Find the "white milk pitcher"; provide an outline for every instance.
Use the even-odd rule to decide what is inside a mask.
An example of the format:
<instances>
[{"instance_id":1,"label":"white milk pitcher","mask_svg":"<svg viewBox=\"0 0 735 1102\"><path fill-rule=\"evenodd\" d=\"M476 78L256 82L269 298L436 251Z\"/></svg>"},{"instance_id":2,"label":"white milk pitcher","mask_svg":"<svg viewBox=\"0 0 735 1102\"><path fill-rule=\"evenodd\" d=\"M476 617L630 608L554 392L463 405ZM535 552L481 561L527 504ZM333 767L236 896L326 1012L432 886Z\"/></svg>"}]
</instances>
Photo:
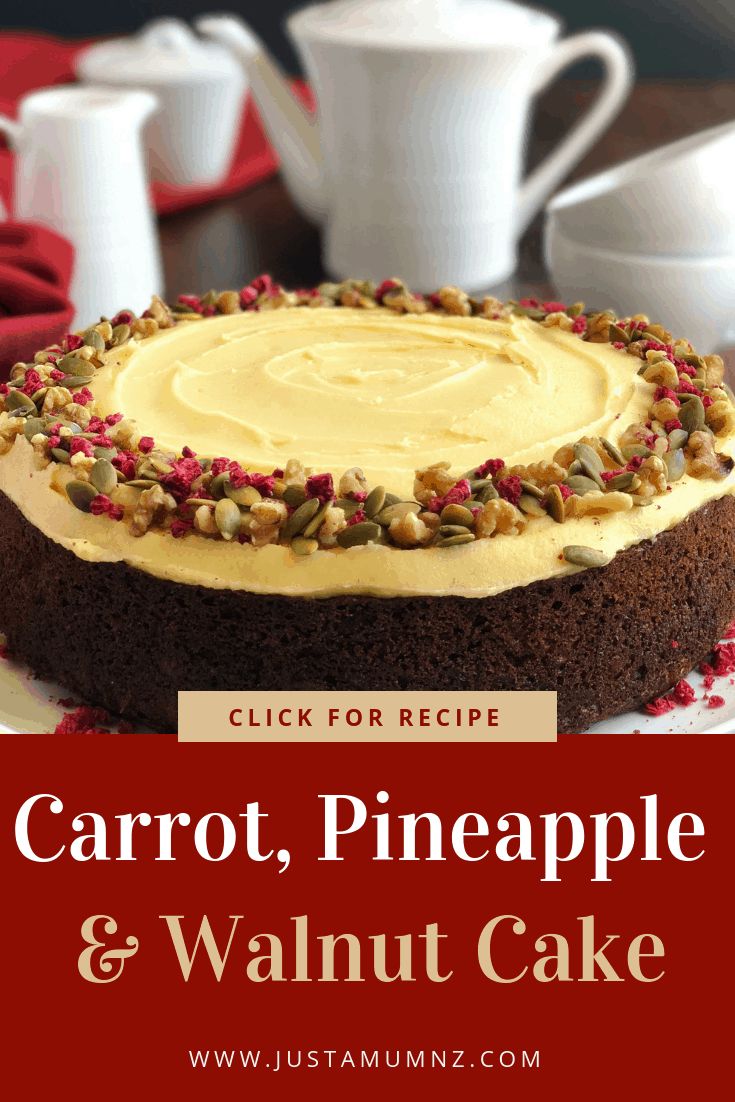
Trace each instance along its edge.
<instances>
[{"instance_id":1,"label":"white milk pitcher","mask_svg":"<svg viewBox=\"0 0 735 1102\"><path fill-rule=\"evenodd\" d=\"M6 134L15 153L14 216L21 220L46 224L70 240L76 252L70 296L76 308L75 325L85 325L126 306L139 312L162 287L161 263L155 221L148 194L141 135L145 121L156 108L156 99L146 92L118 91L89 87L48 88L28 95L21 103L17 123L0 115L0 130Z\"/></svg>"},{"instance_id":2,"label":"white milk pitcher","mask_svg":"<svg viewBox=\"0 0 735 1102\"><path fill-rule=\"evenodd\" d=\"M588 32L558 41L562 25L556 17L503 0L334 0L297 11L287 23L319 105L315 118L293 100L285 82L259 42L240 20L230 16L208 16L198 20L198 29L234 49L247 68L251 88L293 198L306 214L324 222L324 265L337 277L354 275L378 279L397 273L415 287L427 289L446 282L477 290L505 279L515 268L517 240L541 205L617 114L631 87L633 72L628 52L617 38L606 32ZM594 104L540 167L521 183L527 126L534 97L572 63L589 56L599 58L604 68L602 87Z\"/></svg>"}]
</instances>

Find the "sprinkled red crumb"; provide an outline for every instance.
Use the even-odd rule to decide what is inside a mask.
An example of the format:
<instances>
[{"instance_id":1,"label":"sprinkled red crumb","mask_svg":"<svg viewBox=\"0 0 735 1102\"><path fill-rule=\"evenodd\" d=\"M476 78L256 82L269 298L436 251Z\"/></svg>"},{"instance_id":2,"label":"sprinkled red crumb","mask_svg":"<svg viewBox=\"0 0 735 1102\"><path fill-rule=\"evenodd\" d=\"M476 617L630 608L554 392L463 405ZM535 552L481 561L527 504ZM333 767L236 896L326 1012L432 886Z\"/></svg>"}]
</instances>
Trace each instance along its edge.
<instances>
[{"instance_id":1,"label":"sprinkled red crumb","mask_svg":"<svg viewBox=\"0 0 735 1102\"><path fill-rule=\"evenodd\" d=\"M358 509L347 521L347 526L351 526L362 522L366 519L366 515L364 510Z\"/></svg>"},{"instance_id":2,"label":"sprinkled red crumb","mask_svg":"<svg viewBox=\"0 0 735 1102\"><path fill-rule=\"evenodd\" d=\"M140 438L138 446L139 450L144 454L150 453L153 449L155 445L155 442L153 438L149 436L144 436Z\"/></svg>"},{"instance_id":3,"label":"sprinkled red crumb","mask_svg":"<svg viewBox=\"0 0 735 1102\"><path fill-rule=\"evenodd\" d=\"M393 279L386 279L380 283L375 292L375 300L382 304L385 294L399 286L399 283ZM439 304L437 300L437 305Z\"/></svg>"},{"instance_id":4,"label":"sprinkled red crumb","mask_svg":"<svg viewBox=\"0 0 735 1102\"><path fill-rule=\"evenodd\" d=\"M70 333L65 336L63 341L66 351L75 351L85 345L83 340L80 336Z\"/></svg>"},{"instance_id":5,"label":"sprinkled red crumb","mask_svg":"<svg viewBox=\"0 0 735 1102\"><path fill-rule=\"evenodd\" d=\"M658 697L644 705L645 711L652 716L661 716L672 710L674 706L673 702L667 697Z\"/></svg>"},{"instance_id":6,"label":"sprinkled red crumb","mask_svg":"<svg viewBox=\"0 0 735 1102\"><path fill-rule=\"evenodd\" d=\"M677 649L680 645L678 641L676 640L671 640L671 647L675 649Z\"/></svg>"},{"instance_id":7,"label":"sprinkled red crumb","mask_svg":"<svg viewBox=\"0 0 735 1102\"><path fill-rule=\"evenodd\" d=\"M182 450L182 457L191 459L196 458L197 453L193 451L189 446L185 446Z\"/></svg>"},{"instance_id":8,"label":"sprinkled red crumb","mask_svg":"<svg viewBox=\"0 0 735 1102\"><path fill-rule=\"evenodd\" d=\"M89 388L85 386L74 392L74 402L85 407L94 397Z\"/></svg>"},{"instance_id":9,"label":"sprinkled red crumb","mask_svg":"<svg viewBox=\"0 0 735 1102\"><path fill-rule=\"evenodd\" d=\"M107 415L105 419L105 423L109 426L114 426L120 422L123 418L123 414L121 412L117 412L112 414Z\"/></svg>"},{"instance_id":10,"label":"sprinkled red crumb","mask_svg":"<svg viewBox=\"0 0 735 1102\"><path fill-rule=\"evenodd\" d=\"M573 319L572 330L575 334L580 334L586 332L588 322L585 315L582 314Z\"/></svg>"},{"instance_id":11,"label":"sprinkled red crumb","mask_svg":"<svg viewBox=\"0 0 735 1102\"><path fill-rule=\"evenodd\" d=\"M53 733L61 735L88 733L105 733L109 730L110 716L104 709L90 706L80 706L73 711L65 715L56 727Z\"/></svg>"},{"instance_id":12,"label":"sprinkled red crumb","mask_svg":"<svg viewBox=\"0 0 735 1102\"><path fill-rule=\"evenodd\" d=\"M694 394L701 396L701 391L691 383L685 372L681 372L679 379L679 392Z\"/></svg>"},{"instance_id":13,"label":"sprinkled red crumb","mask_svg":"<svg viewBox=\"0 0 735 1102\"><path fill-rule=\"evenodd\" d=\"M307 480L305 487L307 499L317 497L323 505L328 501L333 500L335 496L332 476L329 472L310 476Z\"/></svg>"},{"instance_id":14,"label":"sprinkled red crumb","mask_svg":"<svg viewBox=\"0 0 735 1102\"><path fill-rule=\"evenodd\" d=\"M682 679L676 685L669 697L677 704L681 706L688 706L695 702L697 698L693 688L687 681Z\"/></svg>"},{"instance_id":15,"label":"sprinkled red crumb","mask_svg":"<svg viewBox=\"0 0 735 1102\"><path fill-rule=\"evenodd\" d=\"M566 304L560 302L551 301L542 303L545 313L556 313L565 312L567 308Z\"/></svg>"},{"instance_id":16,"label":"sprinkled red crumb","mask_svg":"<svg viewBox=\"0 0 735 1102\"><path fill-rule=\"evenodd\" d=\"M625 472L625 468L614 468L616 469L605 470L601 471L600 474L603 482L607 482L621 474Z\"/></svg>"},{"instance_id":17,"label":"sprinkled red crumb","mask_svg":"<svg viewBox=\"0 0 735 1102\"><path fill-rule=\"evenodd\" d=\"M709 395L704 395L702 398L702 402L705 409L708 409L713 403L713 398Z\"/></svg>"},{"instance_id":18,"label":"sprinkled red crumb","mask_svg":"<svg viewBox=\"0 0 735 1102\"><path fill-rule=\"evenodd\" d=\"M247 309L251 307L257 302L258 294L254 287L250 286L246 286L240 290L240 304L242 309Z\"/></svg>"},{"instance_id":19,"label":"sprinkled red crumb","mask_svg":"<svg viewBox=\"0 0 735 1102\"><path fill-rule=\"evenodd\" d=\"M682 422L677 418L672 418L664 423L664 427L667 433L670 433L678 429L682 429Z\"/></svg>"},{"instance_id":20,"label":"sprinkled red crumb","mask_svg":"<svg viewBox=\"0 0 735 1102\"><path fill-rule=\"evenodd\" d=\"M367 491L353 491L348 495L353 501L363 503L367 498Z\"/></svg>"},{"instance_id":21,"label":"sprinkled red crumb","mask_svg":"<svg viewBox=\"0 0 735 1102\"><path fill-rule=\"evenodd\" d=\"M644 461L644 457L637 455L632 457L629 461L626 466L626 470L635 472L639 470L642 465Z\"/></svg>"},{"instance_id":22,"label":"sprinkled red crumb","mask_svg":"<svg viewBox=\"0 0 735 1102\"><path fill-rule=\"evenodd\" d=\"M174 539L179 538L183 536L193 528L193 523L191 520L177 519L172 522L170 529L170 533Z\"/></svg>"},{"instance_id":23,"label":"sprinkled red crumb","mask_svg":"<svg viewBox=\"0 0 735 1102\"><path fill-rule=\"evenodd\" d=\"M725 705L725 700L721 695L713 694L708 698L707 705L708 708L713 709L719 708Z\"/></svg>"},{"instance_id":24,"label":"sprinkled red crumb","mask_svg":"<svg viewBox=\"0 0 735 1102\"><path fill-rule=\"evenodd\" d=\"M655 389L653 398L655 403L665 399L669 399L678 407L682 404L677 397L676 393L673 389L662 386L659 386Z\"/></svg>"},{"instance_id":25,"label":"sprinkled red crumb","mask_svg":"<svg viewBox=\"0 0 735 1102\"><path fill-rule=\"evenodd\" d=\"M573 490L568 486L564 484L558 484L558 488L561 494L563 501L566 501L569 497L573 495Z\"/></svg>"},{"instance_id":26,"label":"sprinkled red crumb","mask_svg":"<svg viewBox=\"0 0 735 1102\"><path fill-rule=\"evenodd\" d=\"M75 436L70 440L69 452L71 456L80 453L87 457L93 457L94 453L94 448L91 441Z\"/></svg>"},{"instance_id":27,"label":"sprinkled red crumb","mask_svg":"<svg viewBox=\"0 0 735 1102\"><path fill-rule=\"evenodd\" d=\"M126 480L135 479L136 467L136 459L134 453L127 451L120 451L111 461L113 466L122 473Z\"/></svg>"},{"instance_id":28,"label":"sprinkled red crumb","mask_svg":"<svg viewBox=\"0 0 735 1102\"><path fill-rule=\"evenodd\" d=\"M476 479L483 479L489 476L493 477L506 465L503 459L496 458L487 460L476 468L475 475Z\"/></svg>"},{"instance_id":29,"label":"sprinkled red crumb","mask_svg":"<svg viewBox=\"0 0 735 1102\"><path fill-rule=\"evenodd\" d=\"M471 494L471 488L468 479L460 479L445 495L436 497L430 500L427 506L428 510L434 513L440 513L447 505L454 504L460 504L466 500Z\"/></svg>"},{"instance_id":30,"label":"sprinkled red crumb","mask_svg":"<svg viewBox=\"0 0 735 1102\"><path fill-rule=\"evenodd\" d=\"M717 643L713 649L713 659L712 668L715 676L725 676L735 672L735 643Z\"/></svg>"},{"instance_id":31,"label":"sprinkled red crumb","mask_svg":"<svg viewBox=\"0 0 735 1102\"><path fill-rule=\"evenodd\" d=\"M182 500L190 495L192 483L202 474L202 468L198 460L191 458L183 458L172 463L171 470L161 480L161 485L178 500Z\"/></svg>"},{"instance_id":32,"label":"sprinkled red crumb","mask_svg":"<svg viewBox=\"0 0 735 1102\"><path fill-rule=\"evenodd\" d=\"M125 324L130 324L134 318L134 314L129 310L120 310L110 322L114 326Z\"/></svg>"},{"instance_id":33,"label":"sprinkled red crumb","mask_svg":"<svg viewBox=\"0 0 735 1102\"><path fill-rule=\"evenodd\" d=\"M512 504L517 506L522 492L521 481L520 477L515 475L511 475L498 481L496 486L499 496Z\"/></svg>"}]
</instances>

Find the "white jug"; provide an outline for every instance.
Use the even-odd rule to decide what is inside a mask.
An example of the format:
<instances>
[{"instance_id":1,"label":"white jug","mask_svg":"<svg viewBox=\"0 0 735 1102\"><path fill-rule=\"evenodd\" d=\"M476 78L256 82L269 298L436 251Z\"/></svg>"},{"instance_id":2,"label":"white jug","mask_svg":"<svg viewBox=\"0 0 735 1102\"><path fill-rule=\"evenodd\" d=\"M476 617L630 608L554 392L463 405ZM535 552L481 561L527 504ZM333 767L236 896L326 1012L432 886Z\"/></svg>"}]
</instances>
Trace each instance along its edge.
<instances>
[{"instance_id":1,"label":"white jug","mask_svg":"<svg viewBox=\"0 0 735 1102\"><path fill-rule=\"evenodd\" d=\"M545 200L619 111L631 87L633 70L627 49L614 35L590 31L558 41L562 25L556 17L503 0L334 0L298 11L287 23L318 101L318 116L311 116L292 97L283 78L261 44L237 17L208 15L197 22L198 29L235 50L248 70L250 85L294 200L308 216L324 221L324 261L336 277L355 275L377 279L397 273L414 287L427 289L448 281L475 290L504 280L515 268L517 240ZM528 119L534 96L572 63L589 56L600 58L606 74L595 103L542 165L521 183Z\"/></svg>"},{"instance_id":2,"label":"white jug","mask_svg":"<svg viewBox=\"0 0 735 1102\"><path fill-rule=\"evenodd\" d=\"M0 115L0 130L6 134L15 153L14 216L20 220L46 224L70 240L76 249L70 296L76 308L75 323L79 327L126 306L141 311L154 293L161 293L163 279L156 225L149 198L141 138L142 127L156 107L155 97L145 92L119 91L90 87L56 87L34 92L22 100L17 123Z\"/></svg>"}]
</instances>

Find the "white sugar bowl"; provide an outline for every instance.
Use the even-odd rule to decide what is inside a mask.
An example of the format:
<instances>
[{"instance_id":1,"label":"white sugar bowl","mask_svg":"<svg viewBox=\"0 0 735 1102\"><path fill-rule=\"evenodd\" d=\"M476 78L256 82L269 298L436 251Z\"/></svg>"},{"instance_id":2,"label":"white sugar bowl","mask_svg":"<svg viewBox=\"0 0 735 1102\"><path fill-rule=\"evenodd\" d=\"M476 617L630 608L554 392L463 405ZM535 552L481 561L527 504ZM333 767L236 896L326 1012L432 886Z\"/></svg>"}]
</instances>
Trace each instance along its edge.
<instances>
[{"instance_id":1,"label":"white sugar bowl","mask_svg":"<svg viewBox=\"0 0 735 1102\"><path fill-rule=\"evenodd\" d=\"M81 52L75 65L79 79L93 84L144 88L155 94L162 108L146 128L146 144L152 178L181 187L213 186L225 177L231 164L239 131L247 88L242 68L225 48L199 38L182 20L162 19L149 24L138 35L101 42Z\"/></svg>"}]
</instances>

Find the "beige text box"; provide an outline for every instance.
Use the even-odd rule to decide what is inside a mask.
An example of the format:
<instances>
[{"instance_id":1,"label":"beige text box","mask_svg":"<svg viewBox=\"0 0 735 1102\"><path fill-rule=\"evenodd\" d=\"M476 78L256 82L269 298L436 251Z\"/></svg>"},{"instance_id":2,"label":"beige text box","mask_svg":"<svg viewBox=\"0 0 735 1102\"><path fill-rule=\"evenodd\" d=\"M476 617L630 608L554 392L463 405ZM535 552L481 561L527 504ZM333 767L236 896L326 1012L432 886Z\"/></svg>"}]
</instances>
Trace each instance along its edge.
<instances>
[{"instance_id":1,"label":"beige text box","mask_svg":"<svg viewBox=\"0 0 735 1102\"><path fill-rule=\"evenodd\" d=\"M490 691L424 692L356 692L180 691L178 695L179 715L179 742L444 742L556 742L556 692L494 692Z\"/></svg>"}]
</instances>

